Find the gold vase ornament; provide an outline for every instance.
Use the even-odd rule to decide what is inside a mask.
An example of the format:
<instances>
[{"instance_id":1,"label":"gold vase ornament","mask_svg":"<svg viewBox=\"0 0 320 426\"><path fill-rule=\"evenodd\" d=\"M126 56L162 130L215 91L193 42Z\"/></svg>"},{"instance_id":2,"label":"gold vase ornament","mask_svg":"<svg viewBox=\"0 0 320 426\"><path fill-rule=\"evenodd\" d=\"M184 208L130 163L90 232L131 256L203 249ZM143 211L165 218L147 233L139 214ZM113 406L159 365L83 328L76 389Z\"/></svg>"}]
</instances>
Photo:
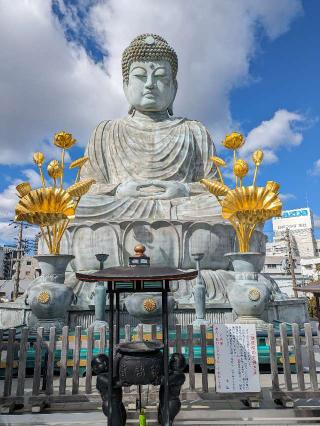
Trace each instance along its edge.
<instances>
[{"instance_id":1,"label":"gold vase ornament","mask_svg":"<svg viewBox=\"0 0 320 426\"><path fill-rule=\"evenodd\" d=\"M82 196L86 194L95 182L93 179L84 179L79 181L81 168L89 158L87 157L82 157L72 162L69 168L78 168L78 172L74 184L64 190L63 185L65 150L70 148L74 145L76 141L71 134L63 131L55 134L53 143L62 150L60 161L56 160L50 161L47 167L47 172L49 177L53 182L53 186L47 186L43 171L43 165L45 158L43 152L37 152L33 154L33 160L39 169L42 184L42 188L32 189L29 182L23 182L16 186L17 191L20 199L16 206L15 217L15 221L26 221L32 224L40 226L43 238L47 245L50 254L60 254L60 246L61 240L71 220L74 219L77 206ZM58 188L56 179L60 179L60 184Z\"/></svg>"},{"instance_id":2,"label":"gold vase ornament","mask_svg":"<svg viewBox=\"0 0 320 426\"><path fill-rule=\"evenodd\" d=\"M220 181L207 179L199 180L207 189L211 193L216 197L221 206L221 213L223 218L229 221L235 230L240 252L248 252L250 249L250 240L258 224L262 224L267 220L273 217L281 216L282 210L282 205L279 195L279 191L280 185L274 181L268 181L265 186L257 187L256 184L257 172L263 160L264 155L262 150L257 150L253 152L252 159L255 166L253 181L251 185L247 186L243 186L243 178L248 175L249 169L248 163L243 159L236 159L236 151L244 145L245 141L244 136L237 132L233 132L222 141L223 146L230 150L234 150L233 161L233 173L235 177L235 186L234 190L225 184L221 175L220 168L225 166L224 160L219 157L213 157L211 158L218 171Z\"/></svg>"}]
</instances>

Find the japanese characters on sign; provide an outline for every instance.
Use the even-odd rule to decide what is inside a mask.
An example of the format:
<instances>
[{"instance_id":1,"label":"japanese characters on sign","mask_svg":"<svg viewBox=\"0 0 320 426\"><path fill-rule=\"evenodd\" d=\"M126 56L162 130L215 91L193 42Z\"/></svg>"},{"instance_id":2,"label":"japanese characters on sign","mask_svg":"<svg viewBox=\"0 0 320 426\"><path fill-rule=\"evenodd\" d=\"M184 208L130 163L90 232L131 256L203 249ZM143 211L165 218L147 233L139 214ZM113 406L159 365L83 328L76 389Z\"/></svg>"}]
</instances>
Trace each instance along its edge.
<instances>
[{"instance_id":1,"label":"japanese characters on sign","mask_svg":"<svg viewBox=\"0 0 320 426\"><path fill-rule=\"evenodd\" d=\"M216 391L222 393L260 392L259 368L255 325L251 324L217 324L213 326L214 334L215 373L216 387Z\"/></svg>"}]
</instances>

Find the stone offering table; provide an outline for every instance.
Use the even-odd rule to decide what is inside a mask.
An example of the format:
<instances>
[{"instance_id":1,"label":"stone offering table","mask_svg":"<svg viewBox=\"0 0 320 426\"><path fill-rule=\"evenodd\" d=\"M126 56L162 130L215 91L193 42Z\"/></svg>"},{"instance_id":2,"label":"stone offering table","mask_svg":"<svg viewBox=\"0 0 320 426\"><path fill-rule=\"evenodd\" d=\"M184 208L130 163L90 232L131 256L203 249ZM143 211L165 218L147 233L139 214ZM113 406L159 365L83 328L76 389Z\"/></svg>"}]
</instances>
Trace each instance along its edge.
<instances>
[{"instance_id":1,"label":"stone offering table","mask_svg":"<svg viewBox=\"0 0 320 426\"><path fill-rule=\"evenodd\" d=\"M112 267L92 273L77 273L76 276L80 281L97 283L96 282L107 282L106 290L109 295L109 301L110 305L109 312L109 356L108 375L107 379L108 385L107 389L108 393L107 404L108 426L111 426L115 424L112 417L113 409L113 388L116 384L116 380L114 368L114 339L117 346L120 342L120 293L141 292L160 292L162 295L162 325L163 347L163 376L161 396L162 405L160 412L163 425L168 426L172 423L172 415L169 411L169 357L168 334L168 293L170 290L170 282L177 280L191 280L197 277L197 271L190 271L186 272L178 269L168 267L146 266L138 266L120 267ZM116 330L114 335L114 309L115 315Z\"/></svg>"}]
</instances>

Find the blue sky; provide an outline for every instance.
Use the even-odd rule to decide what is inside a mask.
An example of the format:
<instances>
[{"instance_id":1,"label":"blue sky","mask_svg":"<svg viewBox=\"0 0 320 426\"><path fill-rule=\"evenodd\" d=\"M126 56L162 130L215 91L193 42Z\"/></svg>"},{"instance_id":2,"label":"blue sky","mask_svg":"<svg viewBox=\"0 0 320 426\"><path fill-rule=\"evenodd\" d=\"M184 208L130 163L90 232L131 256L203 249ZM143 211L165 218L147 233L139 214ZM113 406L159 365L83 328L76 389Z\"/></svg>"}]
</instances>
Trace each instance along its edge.
<instances>
[{"instance_id":1,"label":"blue sky","mask_svg":"<svg viewBox=\"0 0 320 426\"><path fill-rule=\"evenodd\" d=\"M80 145L70 153L73 159L81 155L93 128L100 120L125 115L128 108L122 92L120 65L121 53L133 37L140 33L155 32L165 37L176 49L179 59L179 90L174 109L175 114L201 120L208 128L220 155L224 155L220 142L224 134L232 130L241 130L249 140L243 154L246 158L253 149L260 148L266 150L266 157L259 176L259 183L272 179L280 183L285 208L305 207L307 203L316 215L316 224L320 225L319 187L320 183L319 108L319 31L320 2L316 0L173 0L107 0L57 1L41 0L1 0L0 5L0 150L0 242L10 242L14 236L8 229L7 222L12 217L16 200L14 186L20 180L30 179L34 186L40 184L31 161L34 150L43 150L49 160L58 154L50 142L54 132L62 129L72 132ZM267 223L266 230L270 231L271 225Z\"/></svg>"}]
</instances>

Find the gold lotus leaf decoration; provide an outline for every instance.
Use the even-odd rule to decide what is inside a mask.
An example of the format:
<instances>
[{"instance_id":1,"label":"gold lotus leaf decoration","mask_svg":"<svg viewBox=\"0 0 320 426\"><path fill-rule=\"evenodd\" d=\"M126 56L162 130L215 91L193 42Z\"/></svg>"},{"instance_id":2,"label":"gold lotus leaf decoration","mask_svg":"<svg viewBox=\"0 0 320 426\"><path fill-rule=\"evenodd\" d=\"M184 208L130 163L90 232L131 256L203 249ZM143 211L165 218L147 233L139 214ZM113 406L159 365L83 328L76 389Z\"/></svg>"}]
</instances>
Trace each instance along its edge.
<instances>
[{"instance_id":1,"label":"gold lotus leaf decoration","mask_svg":"<svg viewBox=\"0 0 320 426\"><path fill-rule=\"evenodd\" d=\"M226 162L221 158L216 156L214 156L210 158L217 167L224 167L226 166Z\"/></svg>"},{"instance_id":2,"label":"gold lotus leaf decoration","mask_svg":"<svg viewBox=\"0 0 320 426\"><path fill-rule=\"evenodd\" d=\"M278 194L280 187L280 186L277 182L273 181L267 181L266 185L266 189L270 191L276 193L274 194Z\"/></svg>"},{"instance_id":3,"label":"gold lotus leaf decoration","mask_svg":"<svg viewBox=\"0 0 320 426\"><path fill-rule=\"evenodd\" d=\"M87 162L89 157L88 156L84 156L75 160L70 164L69 169L71 169L81 167Z\"/></svg>"},{"instance_id":4,"label":"gold lotus leaf decoration","mask_svg":"<svg viewBox=\"0 0 320 426\"><path fill-rule=\"evenodd\" d=\"M81 197L87 193L92 185L93 184L95 183L95 180L91 178L85 178L87 179L82 179L81 181L74 184L68 188L67 187L67 192L73 197Z\"/></svg>"},{"instance_id":5,"label":"gold lotus leaf decoration","mask_svg":"<svg viewBox=\"0 0 320 426\"><path fill-rule=\"evenodd\" d=\"M56 133L54 137L54 145L60 148L64 149L68 149L72 147L76 142L76 139L73 138L71 133L67 133L67 132L62 131L57 133Z\"/></svg>"},{"instance_id":6,"label":"gold lotus leaf decoration","mask_svg":"<svg viewBox=\"0 0 320 426\"><path fill-rule=\"evenodd\" d=\"M89 190L91 185L95 182L93 179L85 179L79 181L81 169L88 159L87 155L79 158L71 163L70 168L78 168L77 175L73 184L66 191L63 187L65 164L65 151L73 146L76 141L71 134L64 131L60 131L54 135L53 144L61 149L61 161L55 159L49 162L47 169L48 176L54 181L52 186L47 185L43 172L44 154L41 152L34 152L33 157L34 163L38 166L42 184L42 188L32 190L30 183L26 182L20 184L16 186L20 199L16 206L16 215L15 220L20 221L26 221L32 224L39 225L41 230L42 236L49 249L49 254L59 254L61 240L67 228L69 223L75 216L75 212L81 197ZM58 188L57 181L58 177L60 182Z\"/></svg>"},{"instance_id":7,"label":"gold lotus leaf decoration","mask_svg":"<svg viewBox=\"0 0 320 426\"><path fill-rule=\"evenodd\" d=\"M24 196L28 194L32 189L32 188L29 182L22 182L16 186L16 189L19 194L19 196L23 197Z\"/></svg>"},{"instance_id":8,"label":"gold lotus leaf decoration","mask_svg":"<svg viewBox=\"0 0 320 426\"><path fill-rule=\"evenodd\" d=\"M144 309L148 312L152 312L152 311L156 310L157 306L157 303L155 299L151 298L146 298L148 299L144 299L143 304Z\"/></svg>"},{"instance_id":9,"label":"gold lotus leaf decoration","mask_svg":"<svg viewBox=\"0 0 320 426\"><path fill-rule=\"evenodd\" d=\"M263 160L264 155L262 150L257 150L252 154L252 158L255 165L253 180L251 186L243 186L243 178L249 173L249 164L243 159L237 159L236 151L244 145L245 139L240 133L234 132L226 136L222 144L228 149L233 150L233 173L235 177L235 187L233 190L225 184L220 169L226 163L219 157L210 157L217 169L220 181L207 179L201 179L200 181L207 189L211 193L215 196L220 204L223 218L229 221L235 230L239 246L240 253L249 251L250 240L257 225L264 222L272 217L281 216L282 204L278 194L280 186L277 182L272 181L268 181L265 187L256 187L257 172Z\"/></svg>"},{"instance_id":10,"label":"gold lotus leaf decoration","mask_svg":"<svg viewBox=\"0 0 320 426\"><path fill-rule=\"evenodd\" d=\"M33 224L36 224L42 226L48 226L64 219L73 219L75 214L75 204L72 198L67 191L59 188L40 188L29 192L28 194L21 198L16 207L16 221L25 220Z\"/></svg>"},{"instance_id":11,"label":"gold lotus leaf decoration","mask_svg":"<svg viewBox=\"0 0 320 426\"><path fill-rule=\"evenodd\" d=\"M245 142L243 135L237 132L234 132L229 135L227 135L222 143L225 148L232 150L236 150L243 146Z\"/></svg>"},{"instance_id":12,"label":"gold lotus leaf decoration","mask_svg":"<svg viewBox=\"0 0 320 426\"><path fill-rule=\"evenodd\" d=\"M227 220L229 220L236 230L237 235L241 252L249 251L249 242L253 232L258 224L263 222L273 217L281 215L282 204L277 194L273 193L264 187L247 186L249 187L239 187L229 192L223 200L221 204L222 208L222 217Z\"/></svg>"},{"instance_id":13,"label":"gold lotus leaf decoration","mask_svg":"<svg viewBox=\"0 0 320 426\"><path fill-rule=\"evenodd\" d=\"M216 196L223 196L227 195L230 190L230 188L226 185L218 181L212 181L208 179L202 179L201 178L200 183L204 184L209 191L211 193Z\"/></svg>"},{"instance_id":14,"label":"gold lotus leaf decoration","mask_svg":"<svg viewBox=\"0 0 320 426\"><path fill-rule=\"evenodd\" d=\"M61 163L57 160L53 160L48 164L47 169L48 175L55 180L61 176L63 172L63 169Z\"/></svg>"}]
</instances>

